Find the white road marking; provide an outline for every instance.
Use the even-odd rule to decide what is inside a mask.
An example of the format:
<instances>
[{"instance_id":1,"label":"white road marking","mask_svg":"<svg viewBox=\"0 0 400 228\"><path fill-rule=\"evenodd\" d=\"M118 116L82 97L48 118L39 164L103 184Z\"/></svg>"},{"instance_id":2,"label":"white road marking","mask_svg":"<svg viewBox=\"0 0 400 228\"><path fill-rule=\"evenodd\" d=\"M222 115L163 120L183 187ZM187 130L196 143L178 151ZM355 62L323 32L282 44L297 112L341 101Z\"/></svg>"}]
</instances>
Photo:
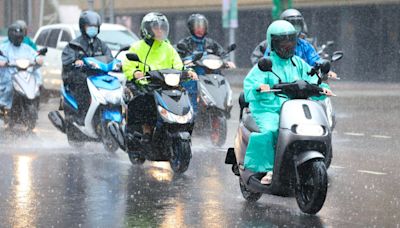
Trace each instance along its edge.
<instances>
[{"instance_id":1,"label":"white road marking","mask_svg":"<svg viewBox=\"0 0 400 228\"><path fill-rule=\"evenodd\" d=\"M347 132L344 133L344 134L352 136L365 136L365 134L363 133Z\"/></svg>"},{"instance_id":2,"label":"white road marking","mask_svg":"<svg viewBox=\"0 0 400 228\"><path fill-rule=\"evenodd\" d=\"M386 175L386 173L372 171L364 170L358 170L358 172L363 173L371 174L376 175Z\"/></svg>"},{"instance_id":3,"label":"white road marking","mask_svg":"<svg viewBox=\"0 0 400 228\"><path fill-rule=\"evenodd\" d=\"M344 169L345 167L334 165L329 166L332 168L339 169Z\"/></svg>"},{"instance_id":4,"label":"white road marking","mask_svg":"<svg viewBox=\"0 0 400 228\"><path fill-rule=\"evenodd\" d=\"M371 135L371 137L378 138L387 139L391 139L392 137L391 136L381 135Z\"/></svg>"}]
</instances>

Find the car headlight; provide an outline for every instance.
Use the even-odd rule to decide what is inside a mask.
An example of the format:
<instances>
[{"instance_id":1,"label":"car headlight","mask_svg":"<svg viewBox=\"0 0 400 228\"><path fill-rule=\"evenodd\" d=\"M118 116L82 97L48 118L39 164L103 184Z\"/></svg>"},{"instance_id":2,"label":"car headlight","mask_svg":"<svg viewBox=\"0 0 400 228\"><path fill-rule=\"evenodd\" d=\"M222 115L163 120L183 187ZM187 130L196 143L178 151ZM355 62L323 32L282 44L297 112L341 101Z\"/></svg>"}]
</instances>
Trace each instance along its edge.
<instances>
[{"instance_id":1,"label":"car headlight","mask_svg":"<svg viewBox=\"0 0 400 228\"><path fill-rule=\"evenodd\" d=\"M193 112L191 108L187 114L181 116L179 115L174 114L170 112L164 108L158 105L158 107L157 107L160 114L163 118L170 122L175 122L180 124L184 124L189 123L193 116Z\"/></svg>"},{"instance_id":2,"label":"car headlight","mask_svg":"<svg viewBox=\"0 0 400 228\"><path fill-rule=\"evenodd\" d=\"M204 103L211 106L215 106L216 104L215 100L213 98L206 88L202 83L200 83L201 93L201 98L203 99Z\"/></svg>"},{"instance_id":3,"label":"car headlight","mask_svg":"<svg viewBox=\"0 0 400 228\"><path fill-rule=\"evenodd\" d=\"M300 135L309 136L323 136L325 132L323 127L319 125L311 124L300 124L295 127L295 133Z\"/></svg>"},{"instance_id":4,"label":"car headlight","mask_svg":"<svg viewBox=\"0 0 400 228\"><path fill-rule=\"evenodd\" d=\"M172 87L175 87L179 85L180 79L180 74L175 74L172 73L168 74L164 74L164 79L166 84Z\"/></svg>"}]
</instances>

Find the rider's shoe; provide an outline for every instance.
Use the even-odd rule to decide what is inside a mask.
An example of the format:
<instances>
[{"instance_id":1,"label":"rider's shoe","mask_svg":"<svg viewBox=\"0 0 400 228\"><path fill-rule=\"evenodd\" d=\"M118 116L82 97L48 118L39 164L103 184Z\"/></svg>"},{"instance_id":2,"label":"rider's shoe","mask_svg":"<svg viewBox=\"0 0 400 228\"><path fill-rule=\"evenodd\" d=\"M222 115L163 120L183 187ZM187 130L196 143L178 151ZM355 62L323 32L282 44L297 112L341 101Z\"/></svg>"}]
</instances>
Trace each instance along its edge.
<instances>
[{"instance_id":1,"label":"rider's shoe","mask_svg":"<svg viewBox=\"0 0 400 228\"><path fill-rule=\"evenodd\" d=\"M270 171L260 180L260 183L266 185L270 185L272 183L272 179L273 173L274 172Z\"/></svg>"}]
</instances>

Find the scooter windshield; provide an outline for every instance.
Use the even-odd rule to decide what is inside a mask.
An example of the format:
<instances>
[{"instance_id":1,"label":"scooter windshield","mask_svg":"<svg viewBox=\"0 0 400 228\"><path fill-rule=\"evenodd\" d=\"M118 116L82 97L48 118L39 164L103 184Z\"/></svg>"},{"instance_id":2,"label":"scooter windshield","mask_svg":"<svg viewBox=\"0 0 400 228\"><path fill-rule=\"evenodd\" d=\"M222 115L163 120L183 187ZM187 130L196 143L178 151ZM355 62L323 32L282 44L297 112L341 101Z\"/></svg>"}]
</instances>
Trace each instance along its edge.
<instances>
[{"instance_id":1,"label":"scooter windshield","mask_svg":"<svg viewBox=\"0 0 400 228\"><path fill-rule=\"evenodd\" d=\"M109 72L114 70L116 64L121 62L119 60L111 58L108 56L98 56L94 57L88 57L83 59L85 65L95 67L95 68L104 72Z\"/></svg>"}]
</instances>

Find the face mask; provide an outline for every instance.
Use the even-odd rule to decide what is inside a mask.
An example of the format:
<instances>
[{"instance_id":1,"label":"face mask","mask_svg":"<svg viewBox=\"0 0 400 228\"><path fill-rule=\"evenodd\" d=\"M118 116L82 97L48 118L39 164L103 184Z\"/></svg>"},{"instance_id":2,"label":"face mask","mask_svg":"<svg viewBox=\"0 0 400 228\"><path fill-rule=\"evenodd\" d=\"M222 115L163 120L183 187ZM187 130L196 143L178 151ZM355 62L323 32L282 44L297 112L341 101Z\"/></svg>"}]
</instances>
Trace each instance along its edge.
<instances>
[{"instance_id":1,"label":"face mask","mask_svg":"<svg viewBox=\"0 0 400 228\"><path fill-rule=\"evenodd\" d=\"M86 33L90 38L94 38L98 33L98 27L92 26L86 28Z\"/></svg>"}]
</instances>

